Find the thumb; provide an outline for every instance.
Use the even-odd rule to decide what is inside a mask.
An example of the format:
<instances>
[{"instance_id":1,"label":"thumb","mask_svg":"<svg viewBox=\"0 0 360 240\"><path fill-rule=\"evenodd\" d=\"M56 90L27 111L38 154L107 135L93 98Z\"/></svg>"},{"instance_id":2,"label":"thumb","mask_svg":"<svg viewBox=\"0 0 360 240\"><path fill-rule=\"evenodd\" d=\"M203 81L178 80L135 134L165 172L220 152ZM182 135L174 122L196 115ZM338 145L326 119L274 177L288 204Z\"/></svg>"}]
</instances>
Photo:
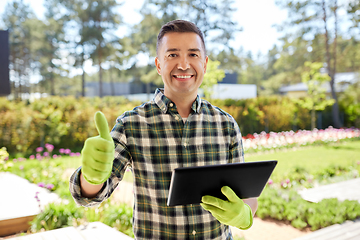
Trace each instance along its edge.
<instances>
[{"instance_id":1,"label":"thumb","mask_svg":"<svg viewBox=\"0 0 360 240\"><path fill-rule=\"evenodd\" d=\"M97 130L101 138L108 140L112 140L112 138L110 135L108 124L107 120L105 116L101 111L97 111L95 114L95 122Z\"/></svg>"}]
</instances>

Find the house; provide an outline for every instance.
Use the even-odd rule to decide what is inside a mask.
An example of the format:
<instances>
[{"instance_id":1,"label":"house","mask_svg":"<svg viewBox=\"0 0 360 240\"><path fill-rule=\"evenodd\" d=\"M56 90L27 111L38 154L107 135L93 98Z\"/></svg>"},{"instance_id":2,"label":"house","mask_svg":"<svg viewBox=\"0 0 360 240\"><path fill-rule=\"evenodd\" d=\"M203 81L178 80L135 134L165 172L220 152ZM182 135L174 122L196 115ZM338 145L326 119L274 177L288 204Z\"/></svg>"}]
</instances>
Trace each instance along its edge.
<instances>
[{"instance_id":1,"label":"house","mask_svg":"<svg viewBox=\"0 0 360 240\"><path fill-rule=\"evenodd\" d=\"M360 74L357 72L345 72L343 73L336 73L334 77L335 81L335 91L338 93L344 92L348 86L353 84L358 81L360 81ZM297 84L286 86L280 87L279 92L283 95L289 96L291 98L299 98L307 96L307 91L308 89L306 84L304 83L297 83ZM327 95L331 96L331 92L330 83L323 83L322 88L326 90Z\"/></svg>"}]
</instances>

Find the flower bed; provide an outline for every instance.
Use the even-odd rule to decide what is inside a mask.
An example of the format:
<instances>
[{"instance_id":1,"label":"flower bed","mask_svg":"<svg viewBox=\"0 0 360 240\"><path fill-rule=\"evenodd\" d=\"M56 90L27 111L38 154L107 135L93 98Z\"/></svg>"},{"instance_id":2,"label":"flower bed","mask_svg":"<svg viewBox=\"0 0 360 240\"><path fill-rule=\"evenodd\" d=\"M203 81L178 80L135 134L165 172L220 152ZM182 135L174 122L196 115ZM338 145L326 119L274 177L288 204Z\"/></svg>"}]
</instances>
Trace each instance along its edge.
<instances>
[{"instance_id":1,"label":"flower bed","mask_svg":"<svg viewBox=\"0 0 360 240\"><path fill-rule=\"evenodd\" d=\"M249 134L243 138L244 151L259 151L276 149L283 148L297 147L310 145L318 142L325 143L336 142L343 139L360 138L360 129L353 128L343 129L338 129L331 127L328 128L323 130L314 129L313 131L307 130L300 130L296 132L292 131L286 131L277 133L273 132L267 133L262 131L260 134L254 133L253 135Z\"/></svg>"}]
</instances>

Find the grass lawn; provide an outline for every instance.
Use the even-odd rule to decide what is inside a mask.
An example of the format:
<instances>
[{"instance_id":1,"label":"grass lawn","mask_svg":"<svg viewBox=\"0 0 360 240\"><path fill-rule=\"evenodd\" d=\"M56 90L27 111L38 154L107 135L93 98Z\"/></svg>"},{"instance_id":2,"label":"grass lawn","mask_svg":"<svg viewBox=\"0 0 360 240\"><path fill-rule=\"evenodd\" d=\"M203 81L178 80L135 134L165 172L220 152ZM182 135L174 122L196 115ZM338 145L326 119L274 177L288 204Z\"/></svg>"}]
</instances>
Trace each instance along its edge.
<instances>
[{"instance_id":1,"label":"grass lawn","mask_svg":"<svg viewBox=\"0 0 360 240\"><path fill-rule=\"evenodd\" d=\"M338 166L347 167L352 166L360 171L360 141L351 141L325 146L319 146L300 148L296 150L281 151L272 153L250 155L245 157L246 162L268 160L278 160L278 164L275 169L272 176L276 179L281 177L287 172L299 167L304 168L309 174L314 174L327 167Z\"/></svg>"},{"instance_id":2,"label":"grass lawn","mask_svg":"<svg viewBox=\"0 0 360 240\"><path fill-rule=\"evenodd\" d=\"M314 174L325 168L336 166L347 167L352 166L360 172L360 141L349 141L336 144L299 148L296 150L286 150L272 153L254 154L245 155L245 162L268 160L278 160L278 164L275 169L272 175L272 179L276 181L281 181L287 173L291 172L296 168L303 168L310 174ZM81 164L80 157L64 157L60 160L69 168L78 168ZM125 181L131 182L133 181L131 172L126 172L124 178Z\"/></svg>"},{"instance_id":3,"label":"grass lawn","mask_svg":"<svg viewBox=\"0 0 360 240\"><path fill-rule=\"evenodd\" d=\"M333 166L352 167L360 172L360 141L349 141L337 144L299 148L296 150L281 151L272 153L254 154L245 155L246 162L268 160L278 160L278 164L273 173L271 178L275 181L280 181L285 179L283 177L294 171L295 168L303 168L310 174L314 174L322 170ZM68 168L77 169L81 164L81 157L70 157L64 156L61 158L51 159L52 167L61 165L61 169L70 169ZM24 162L17 162L14 172L21 176L19 166L23 164L24 170L35 168L43 162L36 160L28 160ZM127 171L124 177L124 181L133 182L131 171Z\"/></svg>"}]
</instances>

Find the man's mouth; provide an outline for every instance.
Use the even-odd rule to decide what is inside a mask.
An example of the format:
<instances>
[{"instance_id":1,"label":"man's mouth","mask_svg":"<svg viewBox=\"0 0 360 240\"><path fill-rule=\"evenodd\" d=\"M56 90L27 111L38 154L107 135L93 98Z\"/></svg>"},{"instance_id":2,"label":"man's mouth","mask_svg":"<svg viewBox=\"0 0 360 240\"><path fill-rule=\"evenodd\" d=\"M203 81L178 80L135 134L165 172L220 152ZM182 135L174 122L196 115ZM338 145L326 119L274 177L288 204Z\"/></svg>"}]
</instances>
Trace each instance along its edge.
<instances>
[{"instance_id":1,"label":"man's mouth","mask_svg":"<svg viewBox=\"0 0 360 240\"><path fill-rule=\"evenodd\" d=\"M173 77L179 80L188 80L194 76L195 75L173 75Z\"/></svg>"}]
</instances>

